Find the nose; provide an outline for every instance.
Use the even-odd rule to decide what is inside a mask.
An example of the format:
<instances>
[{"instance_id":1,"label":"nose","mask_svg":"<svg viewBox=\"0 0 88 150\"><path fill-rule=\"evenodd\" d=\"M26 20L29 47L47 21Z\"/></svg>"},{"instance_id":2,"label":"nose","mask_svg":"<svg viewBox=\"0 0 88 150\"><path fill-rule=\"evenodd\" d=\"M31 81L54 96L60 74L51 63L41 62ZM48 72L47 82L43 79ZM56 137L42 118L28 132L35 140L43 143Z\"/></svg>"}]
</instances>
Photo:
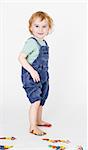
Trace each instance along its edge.
<instances>
[{"instance_id":1,"label":"nose","mask_svg":"<svg viewBox=\"0 0 88 150\"><path fill-rule=\"evenodd\" d=\"M42 32L43 30L42 26L41 28L40 26L39 31Z\"/></svg>"}]
</instances>

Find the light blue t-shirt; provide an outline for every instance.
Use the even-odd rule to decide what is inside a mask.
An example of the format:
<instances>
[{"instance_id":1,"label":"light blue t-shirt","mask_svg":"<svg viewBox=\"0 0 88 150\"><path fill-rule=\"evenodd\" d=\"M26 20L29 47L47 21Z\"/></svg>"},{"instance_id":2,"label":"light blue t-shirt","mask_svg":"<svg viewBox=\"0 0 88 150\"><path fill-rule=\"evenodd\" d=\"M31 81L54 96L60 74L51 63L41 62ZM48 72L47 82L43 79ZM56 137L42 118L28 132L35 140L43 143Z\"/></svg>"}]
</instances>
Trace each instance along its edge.
<instances>
[{"instance_id":1,"label":"light blue t-shirt","mask_svg":"<svg viewBox=\"0 0 88 150\"><path fill-rule=\"evenodd\" d=\"M38 57L39 53L40 46L38 44L35 40L36 39L30 38L28 38L24 45L24 46L21 52L26 54L26 56L28 63L32 64L37 57ZM43 40L36 38L38 42L39 42L41 46L45 46L46 45L44 40Z\"/></svg>"}]
</instances>

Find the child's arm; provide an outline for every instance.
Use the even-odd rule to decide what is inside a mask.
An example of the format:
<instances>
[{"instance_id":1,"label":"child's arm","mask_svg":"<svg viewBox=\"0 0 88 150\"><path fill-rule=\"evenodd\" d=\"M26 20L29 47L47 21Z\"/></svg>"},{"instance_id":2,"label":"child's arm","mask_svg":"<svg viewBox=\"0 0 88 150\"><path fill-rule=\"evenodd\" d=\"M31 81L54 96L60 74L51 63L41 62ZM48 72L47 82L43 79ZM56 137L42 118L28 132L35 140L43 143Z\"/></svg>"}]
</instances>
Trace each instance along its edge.
<instances>
[{"instance_id":1,"label":"child's arm","mask_svg":"<svg viewBox=\"0 0 88 150\"><path fill-rule=\"evenodd\" d=\"M18 59L20 63L31 75L35 83L36 82L40 81L40 78L38 72L27 62L25 53L21 52L18 58Z\"/></svg>"}]
</instances>

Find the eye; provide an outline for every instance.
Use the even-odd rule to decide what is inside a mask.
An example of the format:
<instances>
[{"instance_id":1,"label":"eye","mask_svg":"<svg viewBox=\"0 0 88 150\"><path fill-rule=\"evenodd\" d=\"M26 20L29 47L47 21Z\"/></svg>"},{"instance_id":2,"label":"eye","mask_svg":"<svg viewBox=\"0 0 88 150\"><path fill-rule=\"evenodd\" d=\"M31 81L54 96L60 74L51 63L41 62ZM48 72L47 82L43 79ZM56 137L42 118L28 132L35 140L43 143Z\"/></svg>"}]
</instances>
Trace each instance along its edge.
<instances>
[{"instance_id":1,"label":"eye","mask_svg":"<svg viewBox=\"0 0 88 150\"><path fill-rule=\"evenodd\" d=\"M37 28L40 26L36 25L34 26Z\"/></svg>"},{"instance_id":2,"label":"eye","mask_svg":"<svg viewBox=\"0 0 88 150\"><path fill-rule=\"evenodd\" d=\"M46 25L44 25L43 28L46 28Z\"/></svg>"}]
</instances>

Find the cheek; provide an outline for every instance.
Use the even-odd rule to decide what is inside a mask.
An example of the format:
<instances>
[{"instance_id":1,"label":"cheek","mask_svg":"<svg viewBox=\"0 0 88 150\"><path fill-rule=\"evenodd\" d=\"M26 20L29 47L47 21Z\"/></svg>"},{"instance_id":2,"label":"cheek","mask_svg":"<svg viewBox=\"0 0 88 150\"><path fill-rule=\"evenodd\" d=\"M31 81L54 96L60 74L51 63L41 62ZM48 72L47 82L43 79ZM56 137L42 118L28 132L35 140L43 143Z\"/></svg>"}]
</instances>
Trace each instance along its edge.
<instances>
[{"instance_id":1,"label":"cheek","mask_svg":"<svg viewBox=\"0 0 88 150\"><path fill-rule=\"evenodd\" d=\"M47 28L45 31L46 34L49 33L49 29Z\"/></svg>"},{"instance_id":2,"label":"cheek","mask_svg":"<svg viewBox=\"0 0 88 150\"><path fill-rule=\"evenodd\" d=\"M34 34L36 31L35 27L31 27L31 30Z\"/></svg>"}]
</instances>

